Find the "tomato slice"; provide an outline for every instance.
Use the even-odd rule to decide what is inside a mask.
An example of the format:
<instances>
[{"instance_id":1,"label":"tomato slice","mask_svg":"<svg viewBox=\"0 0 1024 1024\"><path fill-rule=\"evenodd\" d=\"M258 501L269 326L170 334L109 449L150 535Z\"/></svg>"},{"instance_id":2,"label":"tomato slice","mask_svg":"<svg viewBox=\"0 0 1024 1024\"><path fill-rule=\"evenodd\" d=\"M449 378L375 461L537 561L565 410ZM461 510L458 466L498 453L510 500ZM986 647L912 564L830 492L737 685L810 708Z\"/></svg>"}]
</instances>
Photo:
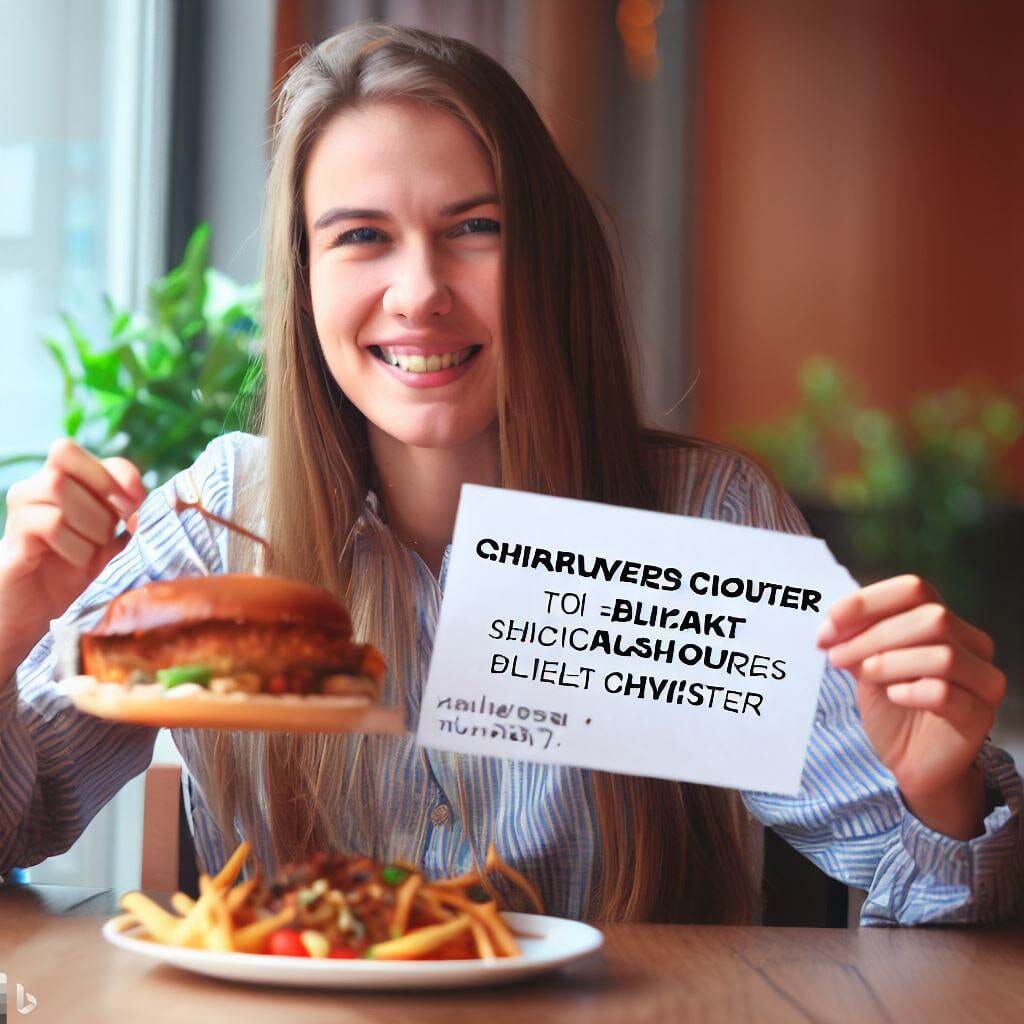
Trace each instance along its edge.
<instances>
[{"instance_id":1,"label":"tomato slice","mask_svg":"<svg viewBox=\"0 0 1024 1024\"><path fill-rule=\"evenodd\" d=\"M309 953L301 940L300 932L294 929L279 929L268 936L266 941L265 950L266 954L290 956L309 957Z\"/></svg>"}]
</instances>

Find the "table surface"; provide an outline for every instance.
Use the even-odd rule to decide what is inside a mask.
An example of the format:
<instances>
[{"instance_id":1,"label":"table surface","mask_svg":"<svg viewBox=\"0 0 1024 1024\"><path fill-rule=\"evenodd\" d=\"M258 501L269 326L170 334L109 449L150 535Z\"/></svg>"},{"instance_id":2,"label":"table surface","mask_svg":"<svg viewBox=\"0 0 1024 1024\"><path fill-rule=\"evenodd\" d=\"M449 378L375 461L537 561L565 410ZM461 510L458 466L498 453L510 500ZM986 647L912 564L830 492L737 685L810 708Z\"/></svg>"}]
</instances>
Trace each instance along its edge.
<instances>
[{"instance_id":1,"label":"table surface","mask_svg":"<svg viewBox=\"0 0 1024 1024\"><path fill-rule=\"evenodd\" d=\"M31 1022L94 1020L108 1024L230 1020L242 1009L248 1024L286 1020L353 1022L451 1021L477 1012L488 1023L562 1017L575 1021L847 1021L1009 1022L1022 1019L1024 1008L1024 927L976 929L800 929L656 925L605 926L606 944L599 954L541 978L487 989L394 993L303 990L227 982L190 973L115 949L100 936L102 920L118 911L112 891L47 885L0 887L0 972L6 972L12 1021L15 983L21 983L38 1000Z\"/></svg>"}]
</instances>

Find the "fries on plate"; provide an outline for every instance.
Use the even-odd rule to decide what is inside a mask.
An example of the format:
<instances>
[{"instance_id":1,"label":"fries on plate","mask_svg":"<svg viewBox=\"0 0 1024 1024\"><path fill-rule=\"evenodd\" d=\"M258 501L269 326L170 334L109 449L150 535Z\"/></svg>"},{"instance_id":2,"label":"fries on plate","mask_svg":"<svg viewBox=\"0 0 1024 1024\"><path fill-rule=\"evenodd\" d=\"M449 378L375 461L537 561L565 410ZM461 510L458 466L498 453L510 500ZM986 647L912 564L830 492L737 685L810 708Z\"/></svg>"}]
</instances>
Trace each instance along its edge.
<instances>
[{"instance_id":1,"label":"fries on plate","mask_svg":"<svg viewBox=\"0 0 1024 1024\"><path fill-rule=\"evenodd\" d=\"M493 874L503 876L526 895L538 913L544 912L538 891L523 875L503 862L492 843L480 870L432 882L416 867L405 862L381 865L367 857L319 854L299 865L288 865L265 884L258 875L237 881L252 848L244 840L215 875L202 874L198 900L178 891L170 897L170 911L140 892L127 892L119 902L124 913L114 919L118 931L141 925L148 940L169 945L220 952L306 956L316 959L368 958L381 960L464 959L492 960L522 955L514 934L502 918L496 895L487 878ZM481 889L487 896L485 903L473 897Z\"/></svg>"}]
</instances>

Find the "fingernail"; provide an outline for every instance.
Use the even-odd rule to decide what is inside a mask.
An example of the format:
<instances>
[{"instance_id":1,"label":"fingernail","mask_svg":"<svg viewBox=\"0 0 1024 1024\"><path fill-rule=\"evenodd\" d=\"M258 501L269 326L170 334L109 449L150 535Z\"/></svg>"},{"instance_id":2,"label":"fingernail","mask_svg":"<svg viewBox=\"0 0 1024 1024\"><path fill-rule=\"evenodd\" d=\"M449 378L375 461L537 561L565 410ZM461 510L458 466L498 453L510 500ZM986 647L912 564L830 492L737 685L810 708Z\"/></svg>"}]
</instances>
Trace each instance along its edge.
<instances>
[{"instance_id":1,"label":"fingernail","mask_svg":"<svg viewBox=\"0 0 1024 1024\"><path fill-rule=\"evenodd\" d=\"M134 511L134 504L127 498L119 494L112 494L110 498L111 503L115 510L121 514L122 520Z\"/></svg>"},{"instance_id":2,"label":"fingernail","mask_svg":"<svg viewBox=\"0 0 1024 1024\"><path fill-rule=\"evenodd\" d=\"M826 617L819 630L817 637L817 644L821 647L826 647L830 646L838 639L839 633L833 621L830 617Z\"/></svg>"}]
</instances>

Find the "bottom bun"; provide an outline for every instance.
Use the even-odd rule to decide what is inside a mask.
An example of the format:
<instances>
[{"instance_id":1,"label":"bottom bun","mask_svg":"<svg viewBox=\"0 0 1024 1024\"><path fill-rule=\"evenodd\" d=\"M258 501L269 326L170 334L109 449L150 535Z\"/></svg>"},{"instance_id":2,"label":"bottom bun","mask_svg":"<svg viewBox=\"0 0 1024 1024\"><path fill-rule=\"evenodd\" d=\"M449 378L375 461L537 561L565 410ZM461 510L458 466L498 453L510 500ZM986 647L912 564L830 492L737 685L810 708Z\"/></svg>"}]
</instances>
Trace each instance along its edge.
<instances>
[{"instance_id":1,"label":"bottom bun","mask_svg":"<svg viewBox=\"0 0 1024 1024\"><path fill-rule=\"evenodd\" d=\"M76 676L63 680L62 684L77 710L105 719L154 727L332 733L337 732L376 733L398 735L409 733L403 711L398 708L381 706L365 695L233 693L219 694L194 684L182 684L167 690L161 684L127 685L99 681L89 676ZM363 677L351 677L355 683Z\"/></svg>"}]
</instances>

